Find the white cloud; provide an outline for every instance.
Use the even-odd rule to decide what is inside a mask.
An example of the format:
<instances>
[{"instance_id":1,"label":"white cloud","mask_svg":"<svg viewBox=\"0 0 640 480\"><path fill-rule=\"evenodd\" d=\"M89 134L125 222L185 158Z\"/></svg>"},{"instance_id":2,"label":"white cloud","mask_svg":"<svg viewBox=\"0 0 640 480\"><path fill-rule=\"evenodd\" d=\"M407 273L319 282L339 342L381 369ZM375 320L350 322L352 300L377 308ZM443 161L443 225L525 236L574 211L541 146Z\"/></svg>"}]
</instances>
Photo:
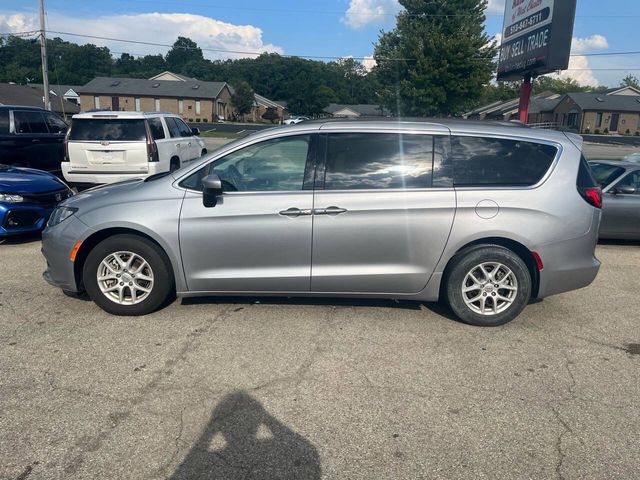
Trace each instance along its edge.
<instances>
[{"instance_id":1,"label":"white cloud","mask_svg":"<svg viewBox=\"0 0 640 480\"><path fill-rule=\"evenodd\" d=\"M149 13L125 15L114 15L91 18L81 18L49 11L47 29L88 35L167 44L171 44L180 36L185 36L195 41L199 47L221 50L231 50L237 52L272 52L283 53L283 49L275 45L264 43L262 37L263 33L260 28L250 25L237 25L220 21L206 16L177 13ZM106 47L115 52L126 52L140 54L164 54L169 50L165 47L126 43L115 41L54 34L48 36L59 36L75 43L91 43ZM18 13L16 14L0 14L0 30L11 32L38 29L36 13ZM238 58L252 56L246 53L232 53L203 51L204 56L211 59L228 58Z\"/></svg>"},{"instance_id":2,"label":"white cloud","mask_svg":"<svg viewBox=\"0 0 640 480\"><path fill-rule=\"evenodd\" d=\"M348 8L342 20L353 29L359 29L371 24L380 24L387 21L400 11L401 7L398 0L350 0Z\"/></svg>"},{"instance_id":3,"label":"white cloud","mask_svg":"<svg viewBox=\"0 0 640 480\"><path fill-rule=\"evenodd\" d=\"M494 15L495 14L504 14L505 8L505 0L489 0L488 5L486 9L486 13Z\"/></svg>"},{"instance_id":4,"label":"white cloud","mask_svg":"<svg viewBox=\"0 0 640 480\"><path fill-rule=\"evenodd\" d=\"M558 78L570 78L574 79L583 85L594 86L598 86L599 82L589 64L589 57L580 55L570 57L568 70L564 71L554 76ZM598 34L594 34L589 37L583 38L573 37L571 50L572 54L580 54L589 53L600 50L605 50L609 48L607 38Z\"/></svg>"},{"instance_id":5,"label":"white cloud","mask_svg":"<svg viewBox=\"0 0 640 480\"><path fill-rule=\"evenodd\" d=\"M373 56L365 56L363 60L362 59L362 64L364 68L367 72L369 72L375 67L377 63Z\"/></svg>"}]
</instances>

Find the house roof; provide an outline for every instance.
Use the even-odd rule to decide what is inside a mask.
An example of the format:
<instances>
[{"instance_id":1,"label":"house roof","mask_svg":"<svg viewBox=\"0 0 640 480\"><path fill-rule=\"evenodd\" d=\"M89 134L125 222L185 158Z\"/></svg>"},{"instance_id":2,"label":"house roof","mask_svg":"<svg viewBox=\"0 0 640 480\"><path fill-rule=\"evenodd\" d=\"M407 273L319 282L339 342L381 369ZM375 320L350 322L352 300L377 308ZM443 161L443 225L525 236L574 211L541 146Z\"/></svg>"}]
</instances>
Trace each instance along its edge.
<instances>
[{"instance_id":1,"label":"house roof","mask_svg":"<svg viewBox=\"0 0 640 480\"><path fill-rule=\"evenodd\" d=\"M640 112L640 96L616 95L609 95L601 93L582 92L578 93L568 93L564 98L568 97L583 110L600 110L624 112Z\"/></svg>"},{"instance_id":2,"label":"house roof","mask_svg":"<svg viewBox=\"0 0 640 480\"><path fill-rule=\"evenodd\" d=\"M96 77L85 85L79 88L76 92L87 94L145 96L198 98L217 98L224 87L227 86L226 82L208 82L196 80L173 81L167 80L154 80L127 78L105 77Z\"/></svg>"},{"instance_id":3,"label":"house roof","mask_svg":"<svg viewBox=\"0 0 640 480\"><path fill-rule=\"evenodd\" d=\"M26 86L14 84L0 83L0 104L9 105L21 105L43 107L43 100L44 92L43 88L33 85ZM61 97L56 98L52 96L51 101L51 107L53 111L60 113L73 114L79 112L80 108L74 103L65 100Z\"/></svg>"},{"instance_id":4,"label":"house roof","mask_svg":"<svg viewBox=\"0 0 640 480\"><path fill-rule=\"evenodd\" d=\"M54 85L50 84L49 86L50 92L52 92L56 95L60 97L64 96L69 90L73 90L76 94L78 89L82 87L75 85ZM31 86L35 86L41 89L44 88L43 84L30 84Z\"/></svg>"},{"instance_id":5,"label":"house roof","mask_svg":"<svg viewBox=\"0 0 640 480\"><path fill-rule=\"evenodd\" d=\"M164 76L176 77L174 81L198 81L197 79L169 71L165 71L152 77L148 80L156 80Z\"/></svg>"},{"instance_id":6,"label":"house roof","mask_svg":"<svg viewBox=\"0 0 640 480\"><path fill-rule=\"evenodd\" d=\"M340 104L330 103L323 111L329 114L334 114L341 110L348 109L361 116L385 116L390 113L384 108L381 112L381 107L377 105L369 104Z\"/></svg>"},{"instance_id":7,"label":"house roof","mask_svg":"<svg viewBox=\"0 0 640 480\"><path fill-rule=\"evenodd\" d=\"M254 95L255 101L258 106L263 106L266 108L285 108L286 110L286 106L281 104L281 103L270 100L265 97L262 96L254 93Z\"/></svg>"}]
</instances>

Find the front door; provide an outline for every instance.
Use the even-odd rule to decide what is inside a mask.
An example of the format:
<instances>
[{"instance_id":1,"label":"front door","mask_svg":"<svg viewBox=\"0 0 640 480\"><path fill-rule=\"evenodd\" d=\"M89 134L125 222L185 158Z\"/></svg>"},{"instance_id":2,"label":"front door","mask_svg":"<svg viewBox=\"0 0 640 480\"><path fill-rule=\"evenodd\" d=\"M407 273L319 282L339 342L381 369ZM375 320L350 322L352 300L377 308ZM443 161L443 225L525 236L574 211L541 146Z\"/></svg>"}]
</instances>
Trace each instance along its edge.
<instances>
[{"instance_id":1,"label":"front door","mask_svg":"<svg viewBox=\"0 0 640 480\"><path fill-rule=\"evenodd\" d=\"M190 292L309 292L310 279L313 191L310 181L314 152L312 135L293 135L255 143L228 154L203 167L179 184L187 190L182 207L180 223L180 244L187 284ZM217 174L222 180L224 191L215 207L204 207L202 195L202 178L211 173Z\"/></svg>"},{"instance_id":2,"label":"front door","mask_svg":"<svg viewBox=\"0 0 640 480\"><path fill-rule=\"evenodd\" d=\"M621 116L617 113L615 113L611 115L610 132L614 133L618 131L619 121L619 117Z\"/></svg>"},{"instance_id":3,"label":"front door","mask_svg":"<svg viewBox=\"0 0 640 480\"><path fill-rule=\"evenodd\" d=\"M387 133L329 133L320 142L323 147L326 166L324 176L320 172L314 203L313 253L311 290L315 292L336 293L417 293L425 287L443 252L453 221L455 209L455 193L452 187L433 188L434 158L437 164L435 170L440 170L441 159L440 138L448 138L449 132L444 130L431 132L439 135L437 143L433 135Z\"/></svg>"},{"instance_id":4,"label":"front door","mask_svg":"<svg viewBox=\"0 0 640 480\"><path fill-rule=\"evenodd\" d=\"M614 186L609 191L615 191L619 187L629 187L635 189L632 193L622 193L618 190L617 193L605 193L603 200L603 209L600 230L607 236L609 235L614 238L638 238L640 235L640 171L636 171L628 174Z\"/></svg>"},{"instance_id":5,"label":"front door","mask_svg":"<svg viewBox=\"0 0 640 480\"><path fill-rule=\"evenodd\" d=\"M120 110L119 101L119 97L117 96L112 96L111 99L112 107L112 111L118 111Z\"/></svg>"}]
</instances>

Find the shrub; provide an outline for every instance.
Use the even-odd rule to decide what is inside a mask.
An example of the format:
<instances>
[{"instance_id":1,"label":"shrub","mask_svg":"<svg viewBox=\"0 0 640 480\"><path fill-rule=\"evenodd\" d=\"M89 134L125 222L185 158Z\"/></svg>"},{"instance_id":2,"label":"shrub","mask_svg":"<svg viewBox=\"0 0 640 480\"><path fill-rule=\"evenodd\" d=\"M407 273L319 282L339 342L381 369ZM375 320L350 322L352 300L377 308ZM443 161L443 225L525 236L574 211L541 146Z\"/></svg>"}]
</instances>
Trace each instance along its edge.
<instances>
[{"instance_id":1,"label":"shrub","mask_svg":"<svg viewBox=\"0 0 640 480\"><path fill-rule=\"evenodd\" d=\"M188 122L193 123L194 119L193 121L193 118L189 118L188 121Z\"/></svg>"},{"instance_id":2,"label":"shrub","mask_svg":"<svg viewBox=\"0 0 640 480\"><path fill-rule=\"evenodd\" d=\"M635 136L640 136L640 131L636 131L635 134Z\"/></svg>"},{"instance_id":3,"label":"shrub","mask_svg":"<svg viewBox=\"0 0 640 480\"><path fill-rule=\"evenodd\" d=\"M202 122L201 121L201 119L199 118L197 118L195 119L196 123Z\"/></svg>"},{"instance_id":4,"label":"shrub","mask_svg":"<svg viewBox=\"0 0 640 480\"><path fill-rule=\"evenodd\" d=\"M202 121L203 123L207 123L208 121L208 119L207 118L203 118Z\"/></svg>"},{"instance_id":5,"label":"shrub","mask_svg":"<svg viewBox=\"0 0 640 480\"><path fill-rule=\"evenodd\" d=\"M625 135L629 135L631 134L630 129L626 129L625 134Z\"/></svg>"},{"instance_id":6,"label":"shrub","mask_svg":"<svg viewBox=\"0 0 640 480\"><path fill-rule=\"evenodd\" d=\"M586 134L590 134L590 128L586 128L584 132Z\"/></svg>"},{"instance_id":7,"label":"shrub","mask_svg":"<svg viewBox=\"0 0 640 480\"><path fill-rule=\"evenodd\" d=\"M609 132L608 128L605 128L604 130L604 134L608 134Z\"/></svg>"},{"instance_id":8,"label":"shrub","mask_svg":"<svg viewBox=\"0 0 640 480\"><path fill-rule=\"evenodd\" d=\"M600 130L596 128L594 131L594 134L598 135L600 134Z\"/></svg>"}]
</instances>

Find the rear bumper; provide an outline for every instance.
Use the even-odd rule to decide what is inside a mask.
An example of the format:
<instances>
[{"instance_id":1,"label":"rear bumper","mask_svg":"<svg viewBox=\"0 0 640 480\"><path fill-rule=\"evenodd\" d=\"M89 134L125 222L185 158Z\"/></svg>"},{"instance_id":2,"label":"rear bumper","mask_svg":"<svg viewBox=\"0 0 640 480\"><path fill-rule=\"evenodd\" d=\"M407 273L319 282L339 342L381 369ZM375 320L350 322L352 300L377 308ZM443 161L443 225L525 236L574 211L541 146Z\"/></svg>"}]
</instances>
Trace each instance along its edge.
<instances>
[{"instance_id":1,"label":"rear bumper","mask_svg":"<svg viewBox=\"0 0 640 480\"><path fill-rule=\"evenodd\" d=\"M538 298L542 298L586 287L594 281L598 273L601 263L595 256L595 250L598 236L599 212L594 217L591 228L587 234L578 238L542 246L537 249L543 261L544 267L540 274Z\"/></svg>"},{"instance_id":2,"label":"rear bumper","mask_svg":"<svg viewBox=\"0 0 640 480\"><path fill-rule=\"evenodd\" d=\"M148 162L148 171L131 172L127 171L107 172L75 170L72 167L70 162L62 162L62 172L64 177L67 182L73 185L88 185L109 184L134 179L143 178L167 170L167 168L162 168L160 162Z\"/></svg>"},{"instance_id":3,"label":"rear bumper","mask_svg":"<svg viewBox=\"0 0 640 480\"><path fill-rule=\"evenodd\" d=\"M44 229L47 221L53 210L53 207L47 207L40 205L26 203L12 204L0 203L0 237L38 232Z\"/></svg>"}]
</instances>

